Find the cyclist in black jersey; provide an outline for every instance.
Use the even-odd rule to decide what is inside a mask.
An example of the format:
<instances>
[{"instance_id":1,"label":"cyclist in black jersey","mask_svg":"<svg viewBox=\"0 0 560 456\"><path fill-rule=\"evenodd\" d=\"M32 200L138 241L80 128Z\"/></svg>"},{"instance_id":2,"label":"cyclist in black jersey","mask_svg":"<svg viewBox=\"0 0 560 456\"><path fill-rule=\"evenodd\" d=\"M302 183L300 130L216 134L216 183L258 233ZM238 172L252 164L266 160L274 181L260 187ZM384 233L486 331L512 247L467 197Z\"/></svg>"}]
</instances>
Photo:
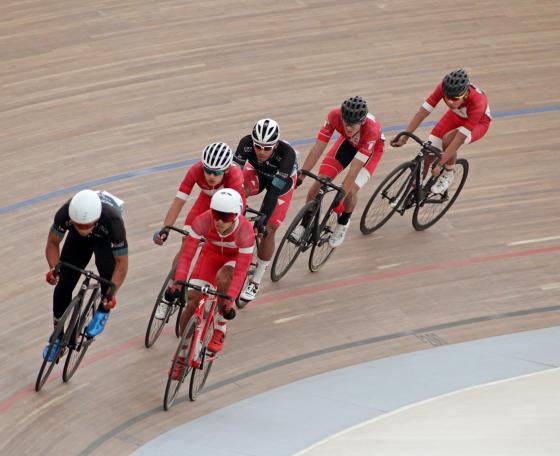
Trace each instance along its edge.
<instances>
[{"instance_id":1,"label":"cyclist in black jersey","mask_svg":"<svg viewBox=\"0 0 560 456\"><path fill-rule=\"evenodd\" d=\"M234 160L244 171L244 187L247 197L266 191L260 210L265 216L255 222L255 229L264 234L257 253L257 264L255 272L246 288L242 291L240 298L244 301L252 301L257 293L263 276L274 252L275 246L275 233L285 217L289 207L295 186L297 171L297 161L296 152L289 143L280 139L280 130L277 122L268 118L260 120L255 124L251 134L246 136L241 139L234 156Z\"/></svg>"},{"instance_id":2,"label":"cyclist in black jersey","mask_svg":"<svg viewBox=\"0 0 560 456\"><path fill-rule=\"evenodd\" d=\"M55 276L55 267L59 261L68 262L84 270L94 253L97 268L101 277L111 280L119 289L125 278L128 267L128 247L125 228L120 207L122 201L107 192L97 192L90 190L82 190L60 207L56 213L47 240L45 254L50 269L45 278L50 285L56 285L53 295L53 316L55 325L70 303L73 291L79 279L79 273L63 267ZM116 305L115 294L117 290L108 290L106 284L101 284L103 297L102 301L86 331L89 336L94 337L103 331L108 318L110 309ZM61 253L60 244L68 232ZM43 356L48 352L48 343ZM56 349L50 352L56 354Z\"/></svg>"}]
</instances>

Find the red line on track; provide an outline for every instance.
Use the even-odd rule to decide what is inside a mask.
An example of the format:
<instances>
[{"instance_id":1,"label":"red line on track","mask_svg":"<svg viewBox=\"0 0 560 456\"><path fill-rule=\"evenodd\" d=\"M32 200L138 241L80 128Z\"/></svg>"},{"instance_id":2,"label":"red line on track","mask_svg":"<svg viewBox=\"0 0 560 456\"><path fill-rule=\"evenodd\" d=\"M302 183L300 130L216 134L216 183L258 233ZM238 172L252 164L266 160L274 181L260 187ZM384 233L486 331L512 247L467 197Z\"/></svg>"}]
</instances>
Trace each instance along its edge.
<instances>
[{"instance_id":1,"label":"red line on track","mask_svg":"<svg viewBox=\"0 0 560 456\"><path fill-rule=\"evenodd\" d=\"M266 297L255 302L251 306L271 303L324 291L371 282L396 278L417 273L431 271L465 267L467 266L512 258L560 252L560 246L553 246L544 248L519 251L487 256L482 256L445 262L428 264L410 268L387 272L370 274L350 279L344 279L317 286L313 286L302 288L292 291L278 293ZM107 349L84 360L83 366L91 365L101 360L121 352L131 347L143 344L144 336L134 338L115 347ZM0 403L0 413L5 412L22 399L34 392L34 385L28 385ZM60 378L61 373L48 379L47 383ZM172 328L168 328L164 332L171 332Z\"/></svg>"}]
</instances>

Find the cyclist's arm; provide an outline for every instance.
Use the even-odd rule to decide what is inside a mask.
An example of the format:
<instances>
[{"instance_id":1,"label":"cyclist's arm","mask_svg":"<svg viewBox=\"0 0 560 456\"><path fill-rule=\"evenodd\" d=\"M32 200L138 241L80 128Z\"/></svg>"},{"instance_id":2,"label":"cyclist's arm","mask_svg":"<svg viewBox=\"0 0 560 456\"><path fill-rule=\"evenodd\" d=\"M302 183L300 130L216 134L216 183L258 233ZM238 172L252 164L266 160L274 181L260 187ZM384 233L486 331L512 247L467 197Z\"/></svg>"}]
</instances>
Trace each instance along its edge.
<instances>
[{"instance_id":1,"label":"cyclist's arm","mask_svg":"<svg viewBox=\"0 0 560 456\"><path fill-rule=\"evenodd\" d=\"M423 106L421 106L408 125L406 129L406 131L412 133L415 131L425 118L429 116L430 112Z\"/></svg>"},{"instance_id":2,"label":"cyclist's arm","mask_svg":"<svg viewBox=\"0 0 560 456\"><path fill-rule=\"evenodd\" d=\"M351 191L355 191L359 188L356 183L356 179L358 175L364 164L363 162L358 159L354 158L350 163L348 171L345 178L343 182L343 188L347 196Z\"/></svg>"},{"instance_id":3,"label":"cyclist's arm","mask_svg":"<svg viewBox=\"0 0 560 456\"><path fill-rule=\"evenodd\" d=\"M115 284L116 288L112 292L113 297L124 281L127 274L128 268L128 255L121 255L119 256L114 256L115 260L115 268L111 280Z\"/></svg>"},{"instance_id":4,"label":"cyclist's arm","mask_svg":"<svg viewBox=\"0 0 560 456\"><path fill-rule=\"evenodd\" d=\"M242 138L239 143L233 157L233 160L242 170L247 160L247 155L245 151L245 147L251 145L252 148L252 145L250 140L251 136L249 135Z\"/></svg>"},{"instance_id":5,"label":"cyclist's arm","mask_svg":"<svg viewBox=\"0 0 560 456\"><path fill-rule=\"evenodd\" d=\"M56 266L59 261L60 255L60 244L64 236L63 233L61 237L58 232L53 229L49 232L45 250L46 259L51 270Z\"/></svg>"},{"instance_id":6,"label":"cyclist's arm","mask_svg":"<svg viewBox=\"0 0 560 456\"><path fill-rule=\"evenodd\" d=\"M182 249L181 255L178 262L174 279L176 280L185 280L191 264L192 259L201 240L201 236L197 234L193 230L187 238Z\"/></svg>"},{"instance_id":7,"label":"cyclist's arm","mask_svg":"<svg viewBox=\"0 0 560 456\"><path fill-rule=\"evenodd\" d=\"M323 141L318 139L308 154L301 168L309 172L315 165L327 146L328 142ZM304 177L304 175L301 175L302 180Z\"/></svg>"},{"instance_id":8,"label":"cyclist's arm","mask_svg":"<svg viewBox=\"0 0 560 456\"><path fill-rule=\"evenodd\" d=\"M267 191L262 203L260 212L264 213L267 222L276 207L279 197L291 189L293 182L293 176L296 159L295 151L288 149L278 167L277 173L267 187Z\"/></svg>"},{"instance_id":9,"label":"cyclist's arm","mask_svg":"<svg viewBox=\"0 0 560 456\"><path fill-rule=\"evenodd\" d=\"M188 197L186 194L185 199L180 198L176 196L172 202L164 219L163 225L166 226L173 225L176 221Z\"/></svg>"}]
</instances>

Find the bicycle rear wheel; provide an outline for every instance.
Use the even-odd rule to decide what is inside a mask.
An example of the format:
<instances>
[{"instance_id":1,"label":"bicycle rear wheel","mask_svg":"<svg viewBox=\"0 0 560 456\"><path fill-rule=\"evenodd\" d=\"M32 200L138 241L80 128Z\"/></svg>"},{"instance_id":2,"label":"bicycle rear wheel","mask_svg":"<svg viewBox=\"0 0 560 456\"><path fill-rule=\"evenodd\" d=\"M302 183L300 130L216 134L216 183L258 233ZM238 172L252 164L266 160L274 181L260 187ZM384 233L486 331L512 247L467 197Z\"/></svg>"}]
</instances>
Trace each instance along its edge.
<instances>
[{"instance_id":1,"label":"bicycle rear wheel","mask_svg":"<svg viewBox=\"0 0 560 456\"><path fill-rule=\"evenodd\" d=\"M301 252L303 248L307 243L316 215L317 201L310 201L299 211L289 226L281 241L279 246L275 254L271 269L271 280L275 282L280 280L289 270ZM293 231L300 225L304 217L308 212L313 214L305 231L299 242L295 241L292 236Z\"/></svg>"},{"instance_id":2,"label":"bicycle rear wheel","mask_svg":"<svg viewBox=\"0 0 560 456\"><path fill-rule=\"evenodd\" d=\"M63 382L68 382L75 373L84 357L89 347L93 341L93 339L86 336L85 329L92 319L101 299L101 293L100 288L96 288L89 300L88 305L82 314L73 335L74 340L70 344L68 354L67 354L62 376Z\"/></svg>"},{"instance_id":3,"label":"bicycle rear wheel","mask_svg":"<svg viewBox=\"0 0 560 456\"><path fill-rule=\"evenodd\" d=\"M159 337L164 327L169 320L175 310L175 307L171 305L168 306L165 318L161 319L156 318L156 313L159 306L164 300L164 295L166 290L173 278L174 270L172 269L168 274L158 295L154 304L145 335L145 344L146 348L152 347Z\"/></svg>"},{"instance_id":4,"label":"bicycle rear wheel","mask_svg":"<svg viewBox=\"0 0 560 456\"><path fill-rule=\"evenodd\" d=\"M336 248L330 247L329 240L333 232L338 219L338 213L331 211L321 231L319 239L315 242L313 244L310 254L308 264L309 270L312 272L316 272L326 263Z\"/></svg>"},{"instance_id":5,"label":"bicycle rear wheel","mask_svg":"<svg viewBox=\"0 0 560 456\"><path fill-rule=\"evenodd\" d=\"M199 356L202 362L202 369L198 368L193 368L192 370L189 389L189 397L191 401L195 401L204 386L211 369L213 361L205 361L206 348L211 339L214 327L214 323L213 321L209 326L203 342L201 352Z\"/></svg>"},{"instance_id":6,"label":"bicycle rear wheel","mask_svg":"<svg viewBox=\"0 0 560 456\"><path fill-rule=\"evenodd\" d=\"M168 376L164 397L164 401L163 406L166 411L170 409L176 398L182 384L192 368L190 357L196 334L196 328L199 322L198 317L194 314L189 321L180 340L174 356ZM184 357L184 363L180 375L177 379L173 379L173 373L179 361L179 357Z\"/></svg>"},{"instance_id":7,"label":"bicycle rear wheel","mask_svg":"<svg viewBox=\"0 0 560 456\"><path fill-rule=\"evenodd\" d=\"M360 224L360 230L365 235L370 234L382 227L392 216L401 205L401 201L406 195L408 189L413 178L414 162L405 162L389 173L376 189L367 204L361 217Z\"/></svg>"},{"instance_id":8,"label":"bicycle rear wheel","mask_svg":"<svg viewBox=\"0 0 560 456\"><path fill-rule=\"evenodd\" d=\"M467 179L469 167L466 159L461 158L456 161L454 178L447 191L442 195L435 195L430 192L431 183L435 180L430 179L424 190L427 194L425 199L419 204L415 208L412 219L413 226L416 230L421 231L430 227L440 220L450 208L458 197Z\"/></svg>"},{"instance_id":9,"label":"bicycle rear wheel","mask_svg":"<svg viewBox=\"0 0 560 456\"><path fill-rule=\"evenodd\" d=\"M61 318L59 320L54 330L49 339L49 346L46 357L44 358L35 383L35 391L39 392L46 382L54 367L59 361L64 354L67 342L73 329L68 327L73 320L69 318L76 306L80 306L80 299L77 295L71 302ZM54 348L54 343L57 339L61 339L58 346L58 351L52 362L48 360Z\"/></svg>"}]
</instances>

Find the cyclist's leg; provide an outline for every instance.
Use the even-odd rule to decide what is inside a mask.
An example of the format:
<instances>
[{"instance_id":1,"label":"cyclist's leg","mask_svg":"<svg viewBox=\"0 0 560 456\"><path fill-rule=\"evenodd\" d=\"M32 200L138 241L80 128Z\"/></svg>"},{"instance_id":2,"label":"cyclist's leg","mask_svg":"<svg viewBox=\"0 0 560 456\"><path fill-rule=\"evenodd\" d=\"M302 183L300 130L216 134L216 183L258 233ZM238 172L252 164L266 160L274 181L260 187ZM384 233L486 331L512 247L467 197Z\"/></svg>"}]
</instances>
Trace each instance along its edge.
<instances>
[{"instance_id":1,"label":"cyclist's leg","mask_svg":"<svg viewBox=\"0 0 560 456\"><path fill-rule=\"evenodd\" d=\"M90 238L82 236L70 229L61 252L60 260L71 264L82 269L86 267L93 254L94 244ZM70 303L73 291L81 275L77 272L66 268L61 268L59 280L53 292L53 315L55 322L61 317Z\"/></svg>"},{"instance_id":2,"label":"cyclist's leg","mask_svg":"<svg viewBox=\"0 0 560 456\"><path fill-rule=\"evenodd\" d=\"M450 109L438 122L433 128L428 138L431 142L433 146L437 147L440 151L444 150L452 139L450 133L455 134L457 129L463 124L466 119L463 119L453 112ZM424 160L423 178L425 178L430 170L430 166L433 162L435 158L433 156L429 156Z\"/></svg>"},{"instance_id":3,"label":"cyclist's leg","mask_svg":"<svg viewBox=\"0 0 560 456\"><path fill-rule=\"evenodd\" d=\"M210 343L208 345L208 349L212 352L217 353L223 348L227 327L227 321L222 314L225 309L225 300L222 298L218 298L218 311L215 316L214 323L214 329ZM230 287L234 275L235 261L228 261L225 258L225 263L221 266L216 275L217 290L223 293L227 293Z\"/></svg>"}]
</instances>

